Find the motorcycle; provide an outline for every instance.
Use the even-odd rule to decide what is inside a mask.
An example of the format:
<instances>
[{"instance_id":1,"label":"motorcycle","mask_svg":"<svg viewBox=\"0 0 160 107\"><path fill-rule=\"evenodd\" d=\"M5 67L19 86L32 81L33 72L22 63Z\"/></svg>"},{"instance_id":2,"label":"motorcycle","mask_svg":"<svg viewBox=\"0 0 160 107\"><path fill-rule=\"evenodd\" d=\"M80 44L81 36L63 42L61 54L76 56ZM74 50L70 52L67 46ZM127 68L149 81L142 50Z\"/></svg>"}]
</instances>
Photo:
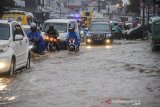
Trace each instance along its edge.
<instances>
[{"instance_id":1,"label":"motorcycle","mask_svg":"<svg viewBox=\"0 0 160 107\"><path fill-rule=\"evenodd\" d=\"M38 45L39 39L38 38L34 38L33 40L29 42L29 47L31 51L32 52L38 54L39 54L39 49Z\"/></svg>"},{"instance_id":2,"label":"motorcycle","mask_svg":"<svg viewBox=\"0 0 160 107\"><path fill-rule=\"evenodd\" d=\"M57 37L52 36L48 35L45 35L46 49L51 52L55 52L56 50Z\"/></svg>"},{"instance_id":3,"label":"motorcycle","mask_svg":"<svg viewBox=\"0 0 160 107\"><path fill-rule=\"evenodd\" d=\"M75 38L69 38L68 41L68 50L72 52L74 51L78 52L79 51L79 47L80 46L76 45L76 41Z\"/></svg>"}]
</instances>

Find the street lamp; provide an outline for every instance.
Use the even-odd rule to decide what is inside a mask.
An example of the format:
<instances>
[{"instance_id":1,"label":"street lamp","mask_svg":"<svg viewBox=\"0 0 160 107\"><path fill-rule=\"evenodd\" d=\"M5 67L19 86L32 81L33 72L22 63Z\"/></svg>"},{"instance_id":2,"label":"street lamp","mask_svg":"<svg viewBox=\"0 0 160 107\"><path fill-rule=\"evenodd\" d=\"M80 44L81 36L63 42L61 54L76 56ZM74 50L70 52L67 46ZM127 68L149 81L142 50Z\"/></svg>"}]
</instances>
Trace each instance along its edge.
<instances>
[{"instance_id":1,"label":"street lamp","mask_svg":"<svg viewBox=\"0 0 160 107\"><path fill-rule=\"evenodd\" d=\"M117 17L119 14L119 9L120 5L118 4L116 4L117 12Z\"/></svg>"}]
</instances>

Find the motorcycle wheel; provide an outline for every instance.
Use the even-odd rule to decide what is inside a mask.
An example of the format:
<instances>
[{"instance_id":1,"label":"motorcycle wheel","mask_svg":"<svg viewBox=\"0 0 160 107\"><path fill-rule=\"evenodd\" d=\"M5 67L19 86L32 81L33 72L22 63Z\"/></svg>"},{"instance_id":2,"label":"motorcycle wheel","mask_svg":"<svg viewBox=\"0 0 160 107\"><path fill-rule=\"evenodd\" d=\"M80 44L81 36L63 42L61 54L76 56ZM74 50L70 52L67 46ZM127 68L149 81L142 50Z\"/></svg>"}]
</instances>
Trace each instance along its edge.
<instances>
[{"instance_id":1,"label":"motorcycle wheel","mask_svg":"<svg viewBox=\"0 0 160 107\"><path fill-rule=\"evenodd\" d=\"M51 52L55 52L55 48L56 49L53 43L48 43L47 50Z\"/></svg>"}]
</instances>

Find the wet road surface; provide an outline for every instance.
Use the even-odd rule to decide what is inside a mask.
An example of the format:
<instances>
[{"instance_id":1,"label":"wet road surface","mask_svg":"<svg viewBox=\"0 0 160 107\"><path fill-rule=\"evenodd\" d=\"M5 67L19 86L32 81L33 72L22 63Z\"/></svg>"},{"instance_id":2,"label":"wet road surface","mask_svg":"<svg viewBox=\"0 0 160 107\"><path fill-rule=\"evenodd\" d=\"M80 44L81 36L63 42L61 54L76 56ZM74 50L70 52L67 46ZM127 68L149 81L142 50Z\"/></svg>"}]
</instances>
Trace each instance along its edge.
<instances>
[{"instance_id":1,"label":"wet road surface","mask_svg":"<svg viewBox=\"0 0 160 107\"><path fill-rule=\"evenodd\" d=\"M73 53L66 51L62 51L54 53L48 53L43 57L37 58L32 61L31 68L17 74L13 78L1 77L0 80L0 107L160 107L160 52L152 52L149 43L146 41L130 41L120 40L115 42L115 44L111 46L81 46L79 53Z\"/></svg>"}]
</instances>

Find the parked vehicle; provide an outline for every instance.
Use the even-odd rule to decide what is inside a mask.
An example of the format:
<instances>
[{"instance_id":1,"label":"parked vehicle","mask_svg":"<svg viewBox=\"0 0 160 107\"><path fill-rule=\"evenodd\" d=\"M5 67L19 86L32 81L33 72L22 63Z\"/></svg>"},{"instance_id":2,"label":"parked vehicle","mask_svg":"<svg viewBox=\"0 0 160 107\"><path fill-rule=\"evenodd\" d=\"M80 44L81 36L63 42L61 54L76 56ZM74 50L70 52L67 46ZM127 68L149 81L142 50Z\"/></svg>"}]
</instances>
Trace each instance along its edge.
<instances>
[{"instance_id":1,"label":"parked vehicle","mask_svg":"<svg viewBox=\"0 0 160 107\"><path fill-rule=\"evenodd\" d=\"M149 35L149 39L151 43L152 51L154 51L158 49L160 49L160 17L154 17L156 18L152 18L152 21L150 26L151 32Z\"/></svg>"},{"instance_id":2,"label":"parked vehicle","mask_svg":"<svg viewBox=\"0 0 160 107\"><path fill-rule=\"evenodd\" d=\"M112 44L113 40L111 31L111 27L109 23L105 22L93 22L91 25L91 26L86 36L86 37L85 41L87 45L90 44L100 43L101 44Z\"/></svg>"},{"instance_id":3,"label":"parked vehicle","mask_svg":"<svg viewBox=\"0 0 160 107\"><path fill-rule=\"evenodd\" d=\"M142 24L141 26L137 26L136 28L128 30L126 37L127 40L131 40L142 39L148 39L147 32L148 34L148 25L145 25L143 30L143 28ZM143 38L143 31L144 29L145 34Z\"/></svg>"},{"instance_id":4,"label":"parked vehicle","mask_svg":"<svg viewBox=\"0 0 160 107\"><path fill-rule=\"evenodd\" d=\"M17 70L24 67L27 68L31 67L30 66L30 55L29 42L28 38L25 33L20 23L16 21L8 22L8 20L0 20L0 73L6 73L11 76Z\"/></svg>"}]
</instances>

